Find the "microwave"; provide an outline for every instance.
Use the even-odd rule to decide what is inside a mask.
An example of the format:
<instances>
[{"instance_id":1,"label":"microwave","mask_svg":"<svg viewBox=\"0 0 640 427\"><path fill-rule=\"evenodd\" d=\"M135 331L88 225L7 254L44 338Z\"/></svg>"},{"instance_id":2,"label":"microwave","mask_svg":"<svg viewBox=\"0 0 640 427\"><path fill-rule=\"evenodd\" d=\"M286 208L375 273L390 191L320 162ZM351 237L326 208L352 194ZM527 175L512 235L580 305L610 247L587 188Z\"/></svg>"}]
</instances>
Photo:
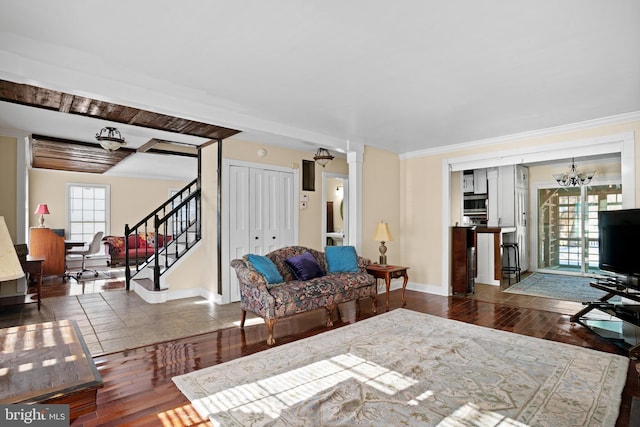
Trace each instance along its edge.
<instances>
[{"instance_id":1,"label":"microwave","mask_svg":"<svg viewBox=\"0 0 640 427\"><path fill-rule=\"evenodd\" d=\"M463 202L463 210L464 216L473 217L482 217L486 218L487 212L487 194L474 194L472 195L465 195Z\"/></svg>"}]
</instances>

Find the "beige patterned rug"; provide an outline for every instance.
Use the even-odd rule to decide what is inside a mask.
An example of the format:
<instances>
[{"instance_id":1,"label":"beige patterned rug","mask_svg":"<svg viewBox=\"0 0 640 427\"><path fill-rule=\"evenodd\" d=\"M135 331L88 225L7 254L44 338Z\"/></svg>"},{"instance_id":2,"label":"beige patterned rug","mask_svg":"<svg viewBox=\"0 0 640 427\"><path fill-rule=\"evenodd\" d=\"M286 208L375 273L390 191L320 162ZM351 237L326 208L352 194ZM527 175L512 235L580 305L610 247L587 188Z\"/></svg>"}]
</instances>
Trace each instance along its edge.
<instances>
[{"instance_id":1,"label":"beige patterned rug","mask_svg":"<svg viewBox=\"0 0 640 427\"><path fill-rule=\"evenodd\" d=\"M397 309L325 333L173 378L176 384L203 417L209 417L214 425L233 426L383 426L398 425L423 426L615 426L629 362L627 358L574 346L486 328L402 309Z\"/></svg>"}]
</instances>

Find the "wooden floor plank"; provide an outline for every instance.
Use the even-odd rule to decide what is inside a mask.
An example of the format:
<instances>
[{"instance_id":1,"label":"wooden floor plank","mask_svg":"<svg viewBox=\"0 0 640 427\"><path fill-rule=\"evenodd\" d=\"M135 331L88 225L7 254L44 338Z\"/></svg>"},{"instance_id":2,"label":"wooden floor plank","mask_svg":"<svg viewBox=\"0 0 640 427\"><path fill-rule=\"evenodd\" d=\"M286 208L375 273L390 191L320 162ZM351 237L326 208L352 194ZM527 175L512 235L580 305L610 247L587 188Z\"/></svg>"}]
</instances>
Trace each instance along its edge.
<instances>
[{"instance_id":1,"label":"wooden floor plank","mask_svg":"<svg viewBox=\"0 0 640 427\"><path fill-rule=\"evenodd\" d=\"M72 426L209 426L208 420L202 420L189 402L171 381L172 377L255 353L270 348L266 345L267 331L263 322L258 319L256 324L246 326L244 330L235 327L114 353L94 357L94 361L104 382L104 387L98 391L96 412L79 417ZM616 354L625 354L624 350L582 326L571 322L569 316L583 308L580 303L505 293L495 286L477 285L473 295L446 297L410 291L406 292L406 308L417 311L477 325L570 344ZM275 331L278 346L324 332L326 316L324 309L278 321ZM640 396L640 387L634 361L630 361L630 367L623 394L617 427L640 426L640 420L630 419L632 399ZM73 285L48 282L42 298L69 295L78 290ZM373 316L370 301L363 301L355 311L354 320L358 321ZM401 291L392 291L390 295L390 310L402 307ZM378 312L385 312L384 295L378 297ZM336 316L333 329L348 325ZM120 289L125 284L109 283L109 288Z\"/></svg>"}]
</instances>

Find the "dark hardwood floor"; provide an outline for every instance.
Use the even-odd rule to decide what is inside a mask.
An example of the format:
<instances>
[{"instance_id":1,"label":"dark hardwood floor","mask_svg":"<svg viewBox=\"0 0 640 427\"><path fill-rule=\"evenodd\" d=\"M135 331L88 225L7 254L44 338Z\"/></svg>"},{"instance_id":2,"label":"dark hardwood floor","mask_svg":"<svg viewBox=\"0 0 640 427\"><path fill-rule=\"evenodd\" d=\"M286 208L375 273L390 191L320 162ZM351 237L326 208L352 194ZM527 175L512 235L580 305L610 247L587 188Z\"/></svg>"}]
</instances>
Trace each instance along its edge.
<instances>
[{"instance_id":1,"label":"dark hardwood floor","mask_svg":"<svg viewBox=\"0 0 640 427\"><path fill-rule=\"evenodd\" d=\"M208 421L201 418L170 379L175 376L268 349L265 342L267 337L266 328L261 321L243 330L232 328L97 357L94 359L105 385L98 393L97 411L74 420L73 426L113 426L120 425L143 426L186 426L209 425ZM511 300L494 287L479 287L475 295L468 297L457 296L445 297L408 291L406 308L417 311L488 327L623 355L623 350L581 326L570 322L567 312L572 313L573 306L558 301L545 299L538 302L541 309L531 307L537 301L521 297ZM277 346L326 331L323 323L324 309L279 321L276 327ZM616 427L638 426L638 420L630 420L630 410L633 396L640 396L640 388L634 362L630 361L628 377L623 393L620 414ZM369 302L364 300L355 314L355 321L372 316ZM402 307L400 291L391 291L390 310ZM384 311L384 296L379 295L378 308ZM343 320L334 321L334 329L347 325Z\"/></svg>"}]
</instances>

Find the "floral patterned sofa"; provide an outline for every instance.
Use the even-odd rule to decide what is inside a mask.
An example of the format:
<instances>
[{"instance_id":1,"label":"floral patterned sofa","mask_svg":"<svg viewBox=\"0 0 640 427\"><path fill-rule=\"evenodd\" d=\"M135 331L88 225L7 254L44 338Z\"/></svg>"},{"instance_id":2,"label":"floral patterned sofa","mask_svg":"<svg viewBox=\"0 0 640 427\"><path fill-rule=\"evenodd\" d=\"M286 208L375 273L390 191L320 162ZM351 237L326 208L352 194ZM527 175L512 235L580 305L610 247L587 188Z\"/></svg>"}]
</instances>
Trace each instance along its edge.
<instances>
[{"instance_id":1,"label":"floral patterned sofa","mask_svg":"<svg viewBox=\"0 0 640 427\"><path fill-rule=\"evenodd\" d=\"M128 248L130 263L139 263L154 255L155 237L154 233L131 234L128 239L129 249ZM109 265L114 266L125 262L126 258L125 236L105 236L102 240L105 247L105 251L110 257ZM171 236L159 235L158 243L158 247L162 248L165 244L171 240Z\"/></svg>"},{"instance_id":2,"label":"floral patterned sofa","mask_svg":"<svg viewBox=\"0 0 640 427\"><path fill-rule=\"evenodd\" d=\"M239 281L242 311L241 318L241 329L244 325L247 311L253 312L264 319L268 329L267 345L274 345L274 327L277 319L324 307L328 312L327 327L334 326L331 318L337 304L368 297L372 297L372 311L377 313L377 288L375 279L366 272L366 266L372 264L370 260L356 255L353 248L353 257L354 267L349 271L338 271L330 266L324 252L300 246L290 246L267 253L264 258L268 258L276 268L282 279L280 283L269 283L267 276L256 269L250 254L230 262L235 271ZM322 271L319 276L306 280L299 280L298 271L290 266L289 260L302 257L308 257L309 253L320 267ZM335 254L334 248L348 248L346 247L328 247L327 250Z\"/></svg>"}]
</instances>

